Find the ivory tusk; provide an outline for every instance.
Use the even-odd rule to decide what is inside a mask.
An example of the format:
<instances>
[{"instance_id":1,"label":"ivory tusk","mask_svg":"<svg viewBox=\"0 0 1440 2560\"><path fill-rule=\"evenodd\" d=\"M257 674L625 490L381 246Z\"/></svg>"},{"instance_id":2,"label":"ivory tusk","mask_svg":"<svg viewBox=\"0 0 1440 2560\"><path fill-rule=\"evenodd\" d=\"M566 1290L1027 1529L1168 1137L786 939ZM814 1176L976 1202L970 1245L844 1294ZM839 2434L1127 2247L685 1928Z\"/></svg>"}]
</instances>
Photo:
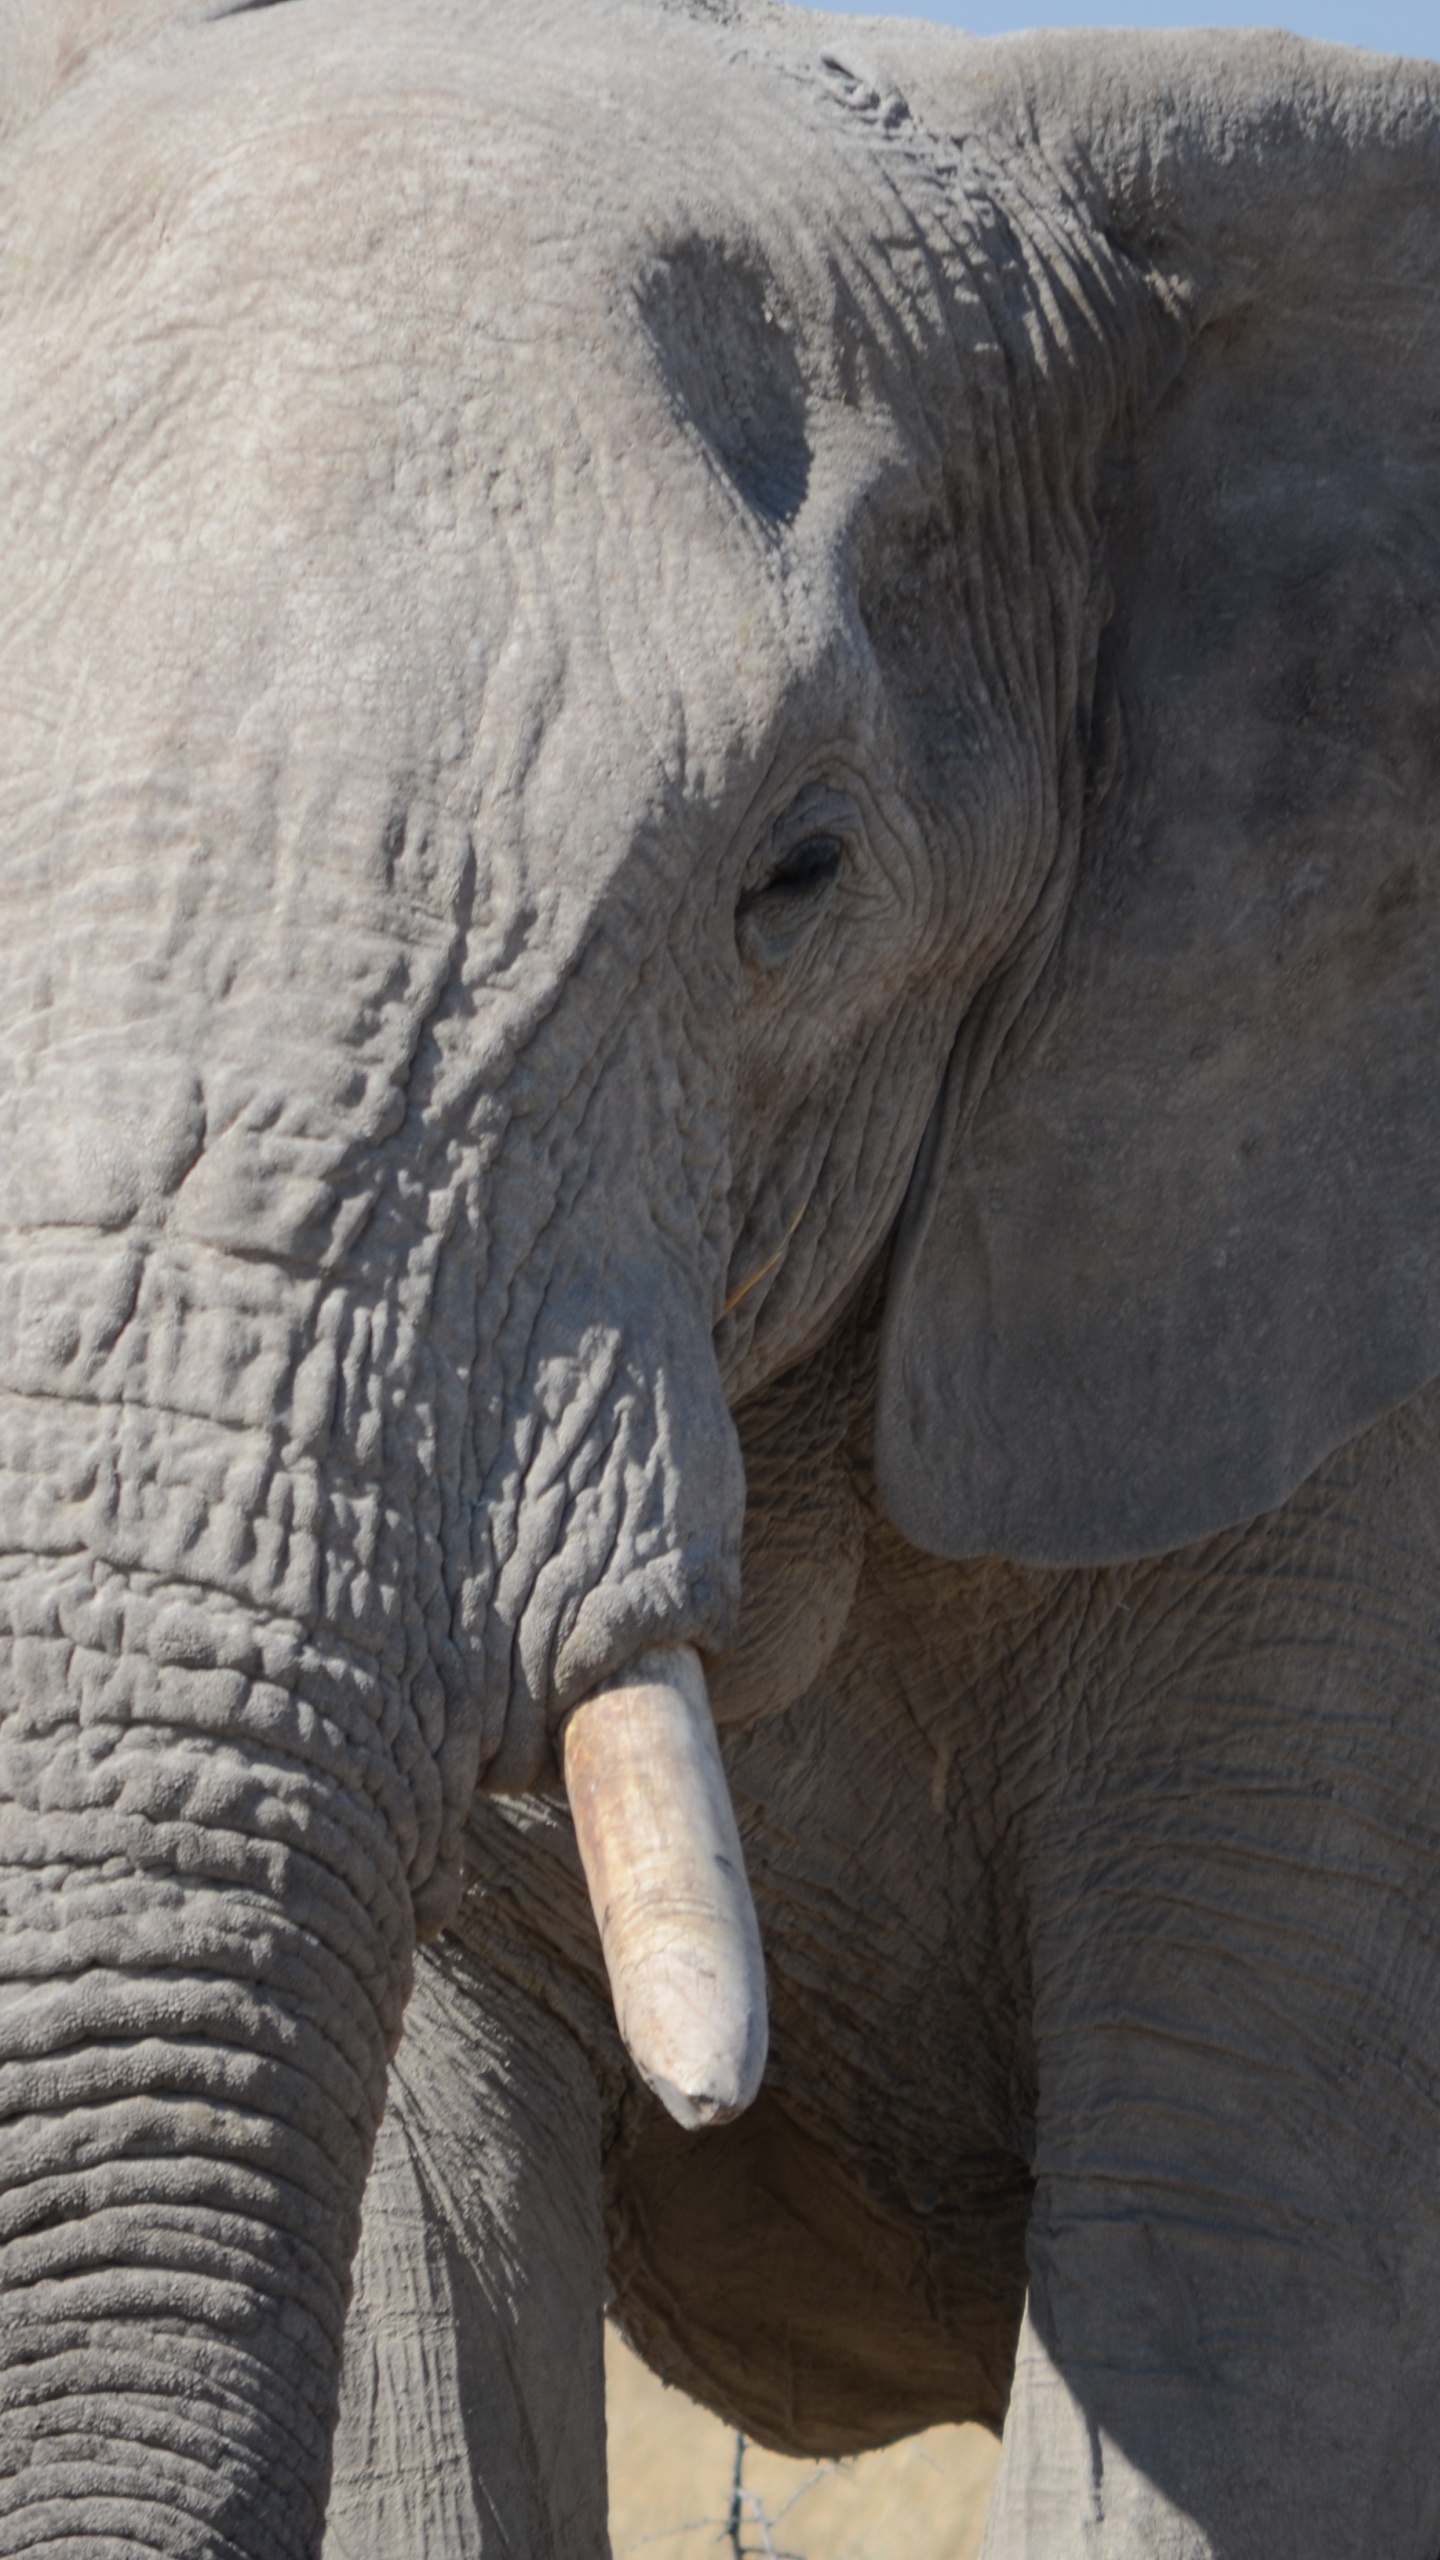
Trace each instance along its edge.
<instances>
[{"instance_id":1,"label":"ivory tusk","mask_svg":"<svg viewBox=\"0 0 1440 2560\"><path fill-rule=\"evenodd\" d=\"M761 2085L768 2035L763 1959L757 1922L699 1658L689 1646L669 1646L640 1655L617 1684L599 1690L572 1712L561 1734L563 1768L580 1854L598 1926L620 2033L640 2073L676 2121L688 2129L725 2122L747 2108Z\"/></svg>"}]
</instances>

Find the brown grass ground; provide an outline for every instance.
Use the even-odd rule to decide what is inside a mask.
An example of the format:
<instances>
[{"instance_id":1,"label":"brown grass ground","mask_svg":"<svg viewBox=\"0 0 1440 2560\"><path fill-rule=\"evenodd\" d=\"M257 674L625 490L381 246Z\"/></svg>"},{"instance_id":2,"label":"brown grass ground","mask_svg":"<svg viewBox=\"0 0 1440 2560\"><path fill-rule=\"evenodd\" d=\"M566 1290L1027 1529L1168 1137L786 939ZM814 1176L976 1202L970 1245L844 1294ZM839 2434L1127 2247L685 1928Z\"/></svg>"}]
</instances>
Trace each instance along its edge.
<instances>
[{"instance_id":1,"label":"brown grass ground","mask_svg":"<svg viewBox=\"0 0 1440 2560\"><path fill-rule=\"evenodd\" d=\"M831 2465L789 2460L748 2444L744 2451L738 2537L731 2528L736 2449L734 2432L682 2394L663 2386L611 2333L607 2333L610 2523L614 2560L735 2560L736 2551L759 2560L975 2560L999 2446L985 2430L972 2426L943 2426L879 2452Z\"/></svg>"}]
</instances>

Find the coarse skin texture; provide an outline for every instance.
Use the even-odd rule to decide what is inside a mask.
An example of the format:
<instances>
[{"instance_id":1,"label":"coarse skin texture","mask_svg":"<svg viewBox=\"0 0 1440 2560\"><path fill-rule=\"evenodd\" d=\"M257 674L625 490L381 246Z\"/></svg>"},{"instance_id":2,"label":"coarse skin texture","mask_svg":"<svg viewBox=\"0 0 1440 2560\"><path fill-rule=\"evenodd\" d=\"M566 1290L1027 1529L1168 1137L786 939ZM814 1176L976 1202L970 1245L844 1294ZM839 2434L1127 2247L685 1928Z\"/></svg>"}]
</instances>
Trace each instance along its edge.
<instances>
[{"instance_id":1,"label":"coarse skin texture","mask_svg":"<svg viewBox=\"0 0 1440 2560\"><path fill-rule=\"evenodd\" d=\"M970 39L730 0L265 0L207 8L0 0L0 2163L0 2553L211 2560L595 2560L605 2549L600 2317L608 2299L655 2366L776 2445L843 2452L949 2415L1005 2424L986 2560L1433 2560L1440 2547L1440 1985L1437 1981L1440 1219L1434 1074L1440 923L1440 103L1425 69L1270 37ZM685 2137L641 2090L617 2038L556 1757L566 1714L661 1648L704 1658L770 1964L772 2063L749 2115Z\"/></svg>"}]
</instances>

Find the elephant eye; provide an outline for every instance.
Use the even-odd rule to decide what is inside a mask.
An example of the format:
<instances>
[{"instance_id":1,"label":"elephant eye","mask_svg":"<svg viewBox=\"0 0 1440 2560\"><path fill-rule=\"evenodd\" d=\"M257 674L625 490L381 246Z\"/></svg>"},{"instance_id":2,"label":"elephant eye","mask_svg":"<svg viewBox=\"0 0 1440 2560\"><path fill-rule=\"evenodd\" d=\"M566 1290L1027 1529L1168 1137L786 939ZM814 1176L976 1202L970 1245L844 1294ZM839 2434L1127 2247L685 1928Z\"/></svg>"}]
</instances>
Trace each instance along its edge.
<instances>
[{"instance_id":1,"label":"elephant eye","mask_svg":"<svg viewBox=\"0 0 1440 2560\"><path fill-rule=\"evenodd\" d=\"M782 958L820 910L839 874L846 849L842 836L818 829L789 845L758 880L751 881L742 890L737 903L737 933L745 956L759 960Z\"/></svg>"},{"instance_id":2,"label":"elephant eye","mask_svg":"<svg viewBox=\"0 0 1440 2560\"><path fill-rule=\"evenodd\" d=\"M833 834L819 833L808 836L788 851L759 887L741 895L740 912L747 912L763 899L778 899L788 902L809 898L830 885L838 872L844 849L841 839Z\"/></svg>"}]
</instances>

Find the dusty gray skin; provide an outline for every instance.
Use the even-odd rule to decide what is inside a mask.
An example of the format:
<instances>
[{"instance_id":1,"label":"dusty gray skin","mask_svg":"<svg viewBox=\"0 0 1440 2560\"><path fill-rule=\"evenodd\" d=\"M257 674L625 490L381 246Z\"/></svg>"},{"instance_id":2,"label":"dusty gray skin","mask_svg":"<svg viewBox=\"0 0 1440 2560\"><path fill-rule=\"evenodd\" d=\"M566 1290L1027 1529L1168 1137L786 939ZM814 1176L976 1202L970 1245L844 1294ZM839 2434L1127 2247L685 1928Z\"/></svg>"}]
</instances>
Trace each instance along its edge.
<instances>
[{"instance_id":1,"label":"dusty gray skin","mask_svg":"<svg viewBox=\"0 0 1440 2560\"><path fill-rule=\"evenodd\" d=\"M0 829L5 865L3 1564L0 2551L291 2560L320 2550L350 2256L418 1939L433 1936L395 2071L348 2333L329 2560L604 2551L599 2315L607 2289L652 2360L775 2443L840 2450L946 2415L1006 2419L988 2560L1432 2560L1440 2540L1440 1986L1436 1980L1439 1249L1434 1078L1440 621L1440 108L1426 72L1270 38L968 40L761 9L292 0L154 28L164 9L12 3L0 15ZM651 1647L704 1651L770 1954L770 2083L748 2118L687 2142L640 2092L617 2044L555 1773L563 1714Z\"/></svg>"}]
</instances>

